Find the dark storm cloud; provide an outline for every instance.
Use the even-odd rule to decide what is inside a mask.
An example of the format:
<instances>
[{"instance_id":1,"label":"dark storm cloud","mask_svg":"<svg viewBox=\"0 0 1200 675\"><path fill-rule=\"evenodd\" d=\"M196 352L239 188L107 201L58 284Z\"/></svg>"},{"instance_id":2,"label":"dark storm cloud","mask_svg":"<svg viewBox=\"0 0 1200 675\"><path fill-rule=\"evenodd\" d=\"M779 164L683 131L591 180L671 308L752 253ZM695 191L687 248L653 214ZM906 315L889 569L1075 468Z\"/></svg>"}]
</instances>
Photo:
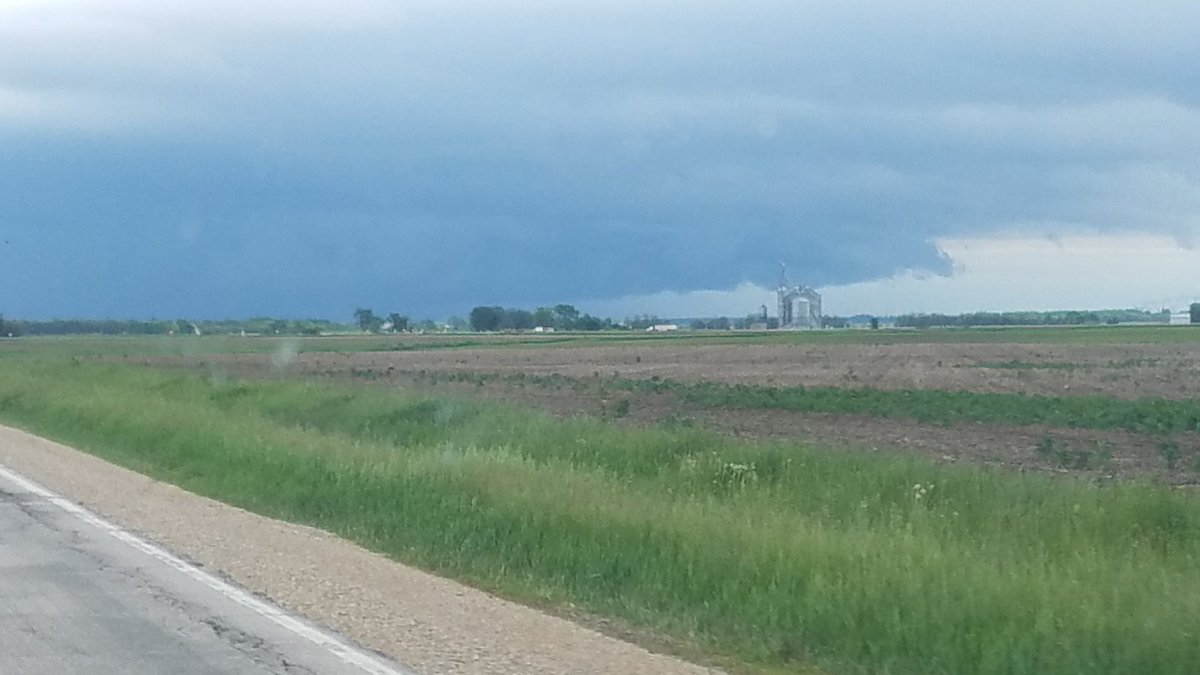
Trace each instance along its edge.
<instances>
[{"instance_id":1,"label":"dark storm cloud","mask_svg":"<svg viewBox=\"0 0 1200 675\"><path fill-rule=\"evenodd\" d=\"M937 237L1023 228L1051 234L1075 229L1160 231L1188 241L1200 233L1199 49L1188 31L1200 16L1190 3L1157 3L1150 8L1112 3L1043 4L827 3L581 3L516 2L289 4L32 3L0 12L0 195L8 279L0 311L24 315L344 315L359 304L439 316L481 303L517 304L732 286L742 280L770 281L776 261L786 260L808 284L834 284L879 277L903 268L948 269L930 242Z\"/></svg>"}]
</instances>

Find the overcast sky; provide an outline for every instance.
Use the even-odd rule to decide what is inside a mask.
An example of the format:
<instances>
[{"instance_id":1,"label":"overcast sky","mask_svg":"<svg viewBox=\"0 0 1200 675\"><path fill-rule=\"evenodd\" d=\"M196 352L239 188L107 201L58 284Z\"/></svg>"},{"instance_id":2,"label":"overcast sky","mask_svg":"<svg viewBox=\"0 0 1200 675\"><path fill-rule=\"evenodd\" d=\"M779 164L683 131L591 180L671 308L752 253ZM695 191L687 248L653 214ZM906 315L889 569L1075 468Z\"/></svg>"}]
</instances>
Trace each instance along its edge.
<instances>
[{"instance_id":1,"label":"overcast sky","mask_svg":"<svg viewBox=\"0 0 1200 675\"><path fill-rule=\"evenodd\" d=\"M202 2L0 0L0 311L9 316L166 317L316 316L348 320L357 305L439 319L483 303L522 307L568 301L606 315L753 313L785 261L794 279L825 290L829 313L1122 306L1186 301L1200 294L1200 4L1192 2L783 2L359 1L206 0Z\"/></svg>"}]
</instances>

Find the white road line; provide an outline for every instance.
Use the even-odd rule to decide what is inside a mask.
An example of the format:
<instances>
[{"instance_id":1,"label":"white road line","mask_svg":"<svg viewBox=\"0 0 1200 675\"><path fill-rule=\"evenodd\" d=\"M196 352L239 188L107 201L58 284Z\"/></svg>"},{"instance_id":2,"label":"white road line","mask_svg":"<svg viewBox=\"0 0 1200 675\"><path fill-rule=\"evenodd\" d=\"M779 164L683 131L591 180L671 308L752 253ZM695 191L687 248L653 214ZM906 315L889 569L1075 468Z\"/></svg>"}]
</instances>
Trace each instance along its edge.
<instances>
[{"instance_id":1,"label":"white road line","mask_svg":"<svg viewBox=\"0 0 1200 675\"><path fill-rule=\"evenodd\" d=\"M372 675L417 675L413 671L401 670L344 641L337 637L310 625L290 615L281 609L258 599L246 592L190 564L171 553L105 520L83 507L0 465L0 476L24 489L41 497L63 510L106 532L118 540L160 561L198 581L214 591L264 617L292 633L326 649L342 661Z\"/></svg>"}]
</instances>

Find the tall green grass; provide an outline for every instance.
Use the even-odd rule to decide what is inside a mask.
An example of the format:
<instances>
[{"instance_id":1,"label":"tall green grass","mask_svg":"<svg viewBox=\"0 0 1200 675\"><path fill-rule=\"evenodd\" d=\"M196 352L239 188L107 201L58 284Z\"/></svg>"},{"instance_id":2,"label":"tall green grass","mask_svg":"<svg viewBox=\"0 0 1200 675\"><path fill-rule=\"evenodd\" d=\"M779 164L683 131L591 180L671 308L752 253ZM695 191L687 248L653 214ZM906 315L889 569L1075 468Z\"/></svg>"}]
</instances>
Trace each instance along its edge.
<instances>
[{"instance_id":1,"label":"tall green grass","mask_svg":"<svg viewBox=\"0 0 1200 675\"><path fill-rule=\"evenodd\" d=\"M215 381L198 374L107 365L0 360L0 419L82 446L95 454L194 490L268 515L314 524L406 561L534 602L577 606L671 635L740 662L781 668L819 667L831 673L1181 673L1200 663L1200 504L1191 496L1140 483L1105 487L812 447L746 444L693 431L621 430L590 420L556 421L544 415L491 404L293 381Z\"/></svg>"}]
</instances>

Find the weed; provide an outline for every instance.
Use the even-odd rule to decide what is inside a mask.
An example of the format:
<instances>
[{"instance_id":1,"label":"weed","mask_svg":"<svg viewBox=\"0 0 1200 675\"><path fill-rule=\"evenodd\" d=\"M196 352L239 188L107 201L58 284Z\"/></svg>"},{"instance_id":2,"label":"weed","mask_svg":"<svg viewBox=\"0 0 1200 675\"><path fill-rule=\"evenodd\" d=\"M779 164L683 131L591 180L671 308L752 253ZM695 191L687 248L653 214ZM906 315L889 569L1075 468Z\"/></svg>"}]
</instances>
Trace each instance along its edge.
<instances>
[{"instance_id":1,"label":"weed","mask_svg":"<svg viewBox=\"0 0 1200 675\"><path fill-rule=\"evenodd\" d=\"M1172 470L1175 469L1181 457L1180 447L1176 441L1170 440L1160 442L1158 446L1158 452L1166 464L1167 468Z\"/></svg>"},{"instance_id":2,"label":"weed","mask_svg":"<svg viewBox=\"0 0 1200 675\"><path fill-rule=\"evenodd\" d=\"M1111 468L1114 458L1114 454L1111 448L1111 444L1105 440L1097 440L1094 453L1096 468Z\"/></svg>"},{"instance_id":3,"label":"weed","mask_svg":"<svg viewBox=\"0 0 1200 675\"><path fill-rule=\"evenodd\" d=\"M1043 459L1051 462L1061 468L1077 470L1087 470L1095 467L1111 458L1111 453L1105 458L1098 462L1092 452L1084 449L1074 449L1061 442L1057 442L1049 436L1045 436L1040 440L1035 448L1036 454Z\"/></svg>"},{"instance_id":4,"label":"weed","mask_svg":"<svg viewBox=\"0 0 1200 675\"><path fill-rule=\"evenodd\" d=\"M1056 451L1056 445L1054 439L1047 435L1040 440L1035 448L1035 452L1041 457L1045 459L1053 457Z\"/></svg>"},{"instance_id":5,"label":"weed","mask_svg":"<svg viewBox=\"0 0 1200 675\"><path fill-rule=\"evenodd\" d=\"M758 479L756 467L753 462L747 464L732 462L725 462L720 464L712 483L724 491L743 489L756 483Z\"/></svg>"},{"instance_id":6,"label":"weed","mask_svg":"<svg viewBox=\"0 0 1200 675\"><path fill-rule=\"evenodd\" d=\"M936 484L932 483L928 483L924 484L920 483L913 484L912 493L914 501L921 503L927 503L928 499L936 488Z\"/></svg>"},{"instance_id":7,"label":"weed","mask_svg":"<svg viewBox=\"0 0 1200 675\"><path fill-rule=\"evenodd\" d=\"M619 418L627 417L630 413L631 404L628 398L622 398L614 405L612 413L614 417Z\"/></svg>"}]
</instances>

